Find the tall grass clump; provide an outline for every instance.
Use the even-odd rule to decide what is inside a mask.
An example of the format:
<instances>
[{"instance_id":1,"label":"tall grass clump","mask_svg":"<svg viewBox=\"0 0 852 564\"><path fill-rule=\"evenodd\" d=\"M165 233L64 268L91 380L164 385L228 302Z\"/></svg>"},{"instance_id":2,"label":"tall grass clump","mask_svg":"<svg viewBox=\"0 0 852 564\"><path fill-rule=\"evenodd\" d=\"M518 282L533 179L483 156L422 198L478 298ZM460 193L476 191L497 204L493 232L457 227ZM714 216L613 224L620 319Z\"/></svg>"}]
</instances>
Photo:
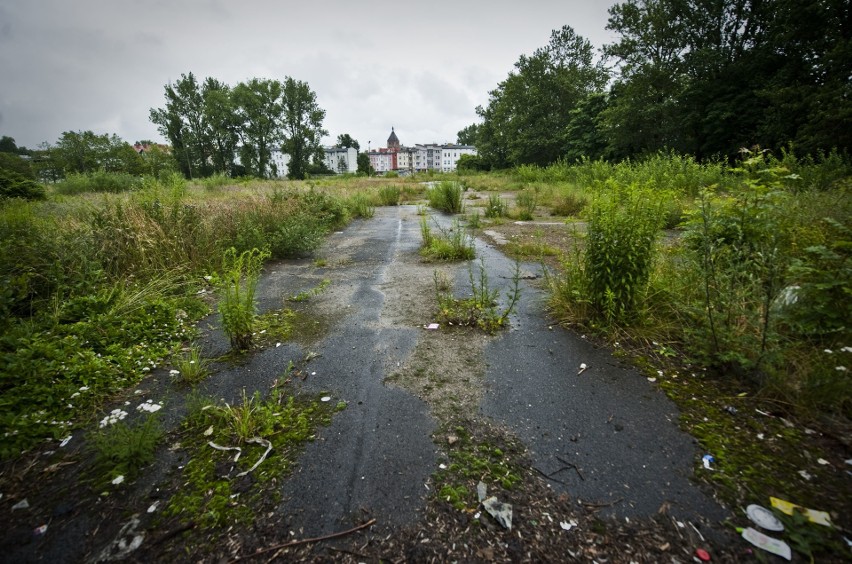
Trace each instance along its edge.
<instances>
[{"instance_id":1,"label":"tall grass clump","mask_svg":"<svg viewBox=\"0 0 852 564\"><path fill-rule=\"evenodd\" d=\"M488 200L484 214L488 218L494 218L505 217L507 214L507 206L504 200L497 194L489 194Z\"/></svg>"},{"instance_id":2,"label":"tall grass clump","mask_svg":"<svg viewBox=\"0 0 852 564\"><path fill-rule=\"evenodd\" d=\"M233 348L240 351L247 350L251 347L253 330L256 313L255 292L264 260L269 257L269 252L253 249L239 254L233 247L224 252L219 287L220 292L219 303L219 310L222 317L223 328L229 338Z\"/></svg>"},{"instance_id":3,"label":"tall grass clump","mask_svg":"<svg viewBox=\"0 0 852 564\"><path fill-rule=\"evenodd\" d=\"M368 219L373 217L375 213L375 208L367 195L363 193L356 193L349 198L347 202L349 210L353 218L361 218Z\"/></svg>"},{"instance_id":4,"label":"tall grass clump","mask_svg":"<svg viewBox=\"0 0 852 564\"><path fill-rule=\"evenodd\" d=\"M379 203L383 206L394 206L399 205L401 194L401 189L397 186L382 186L378 192Z\"/></svg>"},{"instance_id":5,"label":"tall grass clump","mask_svg":"<svg viewBox=\"0 0 852 564\"><path fill-rule=\"evenodd\" d=\"M429 258L441 260L468 260L474 258L475 254L472 238L456 219L449 229L443 229L436 223L439 233L434 235L430 226L428 217L424 215L421 219L421 232L423 243L421 250L422 255Z\"/></svg>"},{"instance_id":6,"label":"tall grass clump","mask_svg":"<svg viewBox=\"0 0 852 564\"><path fill-rule=\"evenodd\" d=\"M534 190L523 190L516 195L516 205L518 209L518 219L525 221L533 220L538 201L538 193Z\"/></svg>"},{"instance_id":7,"label":"tall grass clump","mask_svg":"<svg viewBox=\"0 0 852 564\"><path fill-rule=\"evenodd\" d=\"M442 181L430 189L427 194L429 205L434 209L451 214L461 213L463 209L462 188L458 182L450 181Z\"/></svg>"}]
</instances>

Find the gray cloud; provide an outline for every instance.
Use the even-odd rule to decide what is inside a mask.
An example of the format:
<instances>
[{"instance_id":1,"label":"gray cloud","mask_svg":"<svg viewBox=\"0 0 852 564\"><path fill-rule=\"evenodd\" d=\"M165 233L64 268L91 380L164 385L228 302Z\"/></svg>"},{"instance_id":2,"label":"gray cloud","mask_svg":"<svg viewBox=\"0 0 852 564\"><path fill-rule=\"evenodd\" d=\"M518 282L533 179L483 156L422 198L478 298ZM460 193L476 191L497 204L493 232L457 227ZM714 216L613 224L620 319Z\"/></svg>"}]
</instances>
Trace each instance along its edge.
<instances>
[{"instance_id":1,"label":"gray cloud","mask_svg":"<svg viewBox=\"0 0 852 564\"><path fill-rule=\"evenodd\" d=\"M456 131L476 120L475 105L487 103L487 93L509 73L516 59L547 43L551 30L568 23L598 46L612 39L606 30L607 4L582 0L478 0L467 2L437 0L424 4L365 4L331 0L321 3L245 0L239 4L215 0L151 0L147 2L82 0L0 0L0 135L12 135L19 144L34 147L44 140L54 142L64 130L91 130L101 133L116 133L128 141L160 137L148 118L149 108L163 105L163 86L190 71L200 78L212 76L231 84L254 77L283 79L287 75L309 83L327 114L325 125L331 143L339 133L350 133L364 145L383 146L393 125L403 143L455 141Z\"/></svg>"}]
</instances>

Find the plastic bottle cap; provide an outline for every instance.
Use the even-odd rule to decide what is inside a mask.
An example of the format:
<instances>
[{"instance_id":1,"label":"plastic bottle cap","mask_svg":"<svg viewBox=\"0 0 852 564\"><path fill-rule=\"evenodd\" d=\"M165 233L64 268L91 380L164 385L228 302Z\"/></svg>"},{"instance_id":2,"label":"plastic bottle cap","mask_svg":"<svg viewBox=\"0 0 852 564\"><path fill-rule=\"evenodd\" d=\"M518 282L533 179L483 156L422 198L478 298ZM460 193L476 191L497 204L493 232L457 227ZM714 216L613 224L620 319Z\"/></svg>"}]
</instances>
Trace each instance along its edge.
<instances>
[{"instance_id":1,"label":"plastic bottle cap","mask_svg":"<svg viewBox=\"0 0 852 564\"><path fill-rule=\"evenodd\" d=\"M711 556L710 555L706 550L699 548L695 551L696 556L703 562L707 562L711 560Z\"/></svg>"}]
</instances>

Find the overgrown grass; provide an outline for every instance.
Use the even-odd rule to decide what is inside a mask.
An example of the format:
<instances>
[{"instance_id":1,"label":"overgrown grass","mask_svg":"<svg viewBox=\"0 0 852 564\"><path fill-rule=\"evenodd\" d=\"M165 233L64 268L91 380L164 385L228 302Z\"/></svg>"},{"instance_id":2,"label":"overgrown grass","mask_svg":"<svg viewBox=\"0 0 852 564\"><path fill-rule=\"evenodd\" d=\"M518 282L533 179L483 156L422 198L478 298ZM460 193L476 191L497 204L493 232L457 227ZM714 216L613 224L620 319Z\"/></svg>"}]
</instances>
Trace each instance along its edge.
<instances>
[{"instance_id":1,"label":"overgrown grass","mask_svg":"<svg viewBox=\"0 0 852 564\"><path fill-rule=\"evenodd\" d=\"M445 229L436 223L438 234L433 233L428 216L424 214L421 218L421 234L423 243L421 249L421 253L424 257L441 260L469 260L475 257L475 253L472 236L455 220L449 229Z\"/></svg>"},{"instance_id":2,"label":"overgrown grass","mask_svg":"<svg viewBox=\"0 0 852 564\"><path fill-rule=\"evenodd\" d=\"M499 291L490 287L484 260L478 266L478 274L474 274L473 266L469 264L469 277L471 296L467 298L456 298L446 287L446 283L436 271L434 275L435 289L439 307L438 316L440 320L451 325L477 327L489 333L506 326L509 316L514 310L521 295L520 286L520 265L516 261L512 281L512 285L506 296L506 303L502 309L498 305Z\"/></svg>"},{"instance_id":3,"label":"overgrown grass","mask_svg":"<svg viewBox=\"0 0 852 564\"><path fill-rule=\"evenodd\" d=\"M212 191L199 184L187 184L181 177L143 178L138 188L128 192L52 196L45 202L6 201L0 208L0 423L5 430L0 439L0 458L10 458L46 439L63 439L75 428L90 424L105 398L136 383L193 336L193 323L210 310L202 299L209 290L201 277L217 271L224 251L233 246L238 253L267 247L275 258L308 254L320 244L324 234L345 224L351 216L342 198L320 190L307 189L300 183L260 181L233 184L233 189Z\"/></svg>"},{"instance_id":4,"label":"overgrown grass","mask_svg":"<svg viewBox=\"0 0 852 564\"><path fill-rule=\"evenodd\" d=\"M454 181L441 181L427 191L427 197L429 201L429 205L434 209L451 214L461 213L463 210L463 201L462 197L463 191L461 184Z\"/></svg>"},{"instance_id":5,"label":"overgrown grass","mask_svg":"<svg viewBox=\"0 0 852 564\"><path fill-rule=\"evenodd\" d=\"M165 514L176 517L182 522L196 522L206 527L226 526L238 522L250 522L254 517L252 509L258 506L271 507L279 500L277 490L265 491L269 485L291 471L298 453L306 442L313 440L318 426L329 424L333 413L346 407L344 403L325 403L316 398L291 396L276 387L266 399L257 394L249 395L243 391L239 401L232 404L215 402L199 398L194 401L192 411L183 424L186 440L182 443L193 455L185 466L181 480L185 483L169 501ZM244 476L247 487L238 496L233 493L234 485ZM212 448L211 443L230 451Z\"/></svg>"}]
</instances>

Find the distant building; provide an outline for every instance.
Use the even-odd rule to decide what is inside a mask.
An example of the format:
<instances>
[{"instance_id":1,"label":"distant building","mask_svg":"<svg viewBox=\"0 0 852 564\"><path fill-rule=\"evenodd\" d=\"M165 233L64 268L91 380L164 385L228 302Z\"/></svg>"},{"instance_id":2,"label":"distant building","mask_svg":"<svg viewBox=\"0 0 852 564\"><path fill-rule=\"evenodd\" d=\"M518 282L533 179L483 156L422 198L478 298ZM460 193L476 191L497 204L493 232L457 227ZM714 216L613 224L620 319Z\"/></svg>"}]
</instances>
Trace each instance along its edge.
<instances>
[{"instance_id":1,"label":"distant building","mask_svg":"<svg viewBox=\"0 0 852 564\"><path fill-rule=\"evenodd\" d=\"M393 171L424 172L430 170L445 172L452 172L456 170L458 160L464 154L477 155L475 147L467 145L445 144L419 144L412 147L402 146L393 126L391 133L388 139L386 148L381 148L368 152L371 165L378 174Z\"/></svg>"},{"instance_id":2,"label":"distant building","mask_svg":"<svg viewBox=\"0 0 852 564\"><path fill-rule=\"evenodd\" d=\"M284 153L279 149L271 149L271 161L275 166L275 173L277 178L283 178L287 176L289 172L289 165L291 158L289 154Z\"/></svg>"},{"instance_id":3,"label":"distant building","mask_svg":"<svg viewBox=\"0 0 852 564\"><path fill-rule=\"evenodd\" d=\"M337 174L357 173L357 151L354 147L344 148L333 147L324 149L325 154L324 159L325 166Z\"/></svg>"}]
</instances>

